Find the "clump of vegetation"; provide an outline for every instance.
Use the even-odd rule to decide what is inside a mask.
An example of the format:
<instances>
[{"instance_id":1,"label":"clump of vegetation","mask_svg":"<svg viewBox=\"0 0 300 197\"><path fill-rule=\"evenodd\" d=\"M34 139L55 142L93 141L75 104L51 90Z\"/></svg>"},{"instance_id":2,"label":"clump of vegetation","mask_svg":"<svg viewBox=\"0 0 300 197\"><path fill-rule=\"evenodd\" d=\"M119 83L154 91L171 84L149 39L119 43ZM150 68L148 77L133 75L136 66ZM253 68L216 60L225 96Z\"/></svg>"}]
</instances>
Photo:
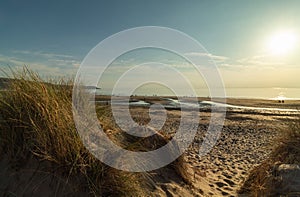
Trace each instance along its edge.
<instances>
[{"instance_id":1,"label":"clump of vegetation","mask_svg":"<svg viewBox=\"0 0 300 197\"><path fill-rule=\"evenodd\" d=\"M275 193L277 188L276 182L276 178L273 173L280 164L295 164L300 165L300 116L295 120L290 122L287 128L283 129L282 134L279 138L269 158L265 160L262 164L258 166L251 171L249 176L242 188L241 187L240 193L247 193L253 196L270 196L279 195Z\"/></svg>"},{"instance_id":2,"label":"clump of vegetation","mask_svg":"<svg viewBox=\"0 0 300 197\"><path fill-rule=\"evenodd\" d=\"M25 67L20 71L11 70L12 75L6 90L0 92L0 150L1 158L0 163L5 159L9 161L9 165L13 166L17 169L21 169L29 161L45 164L43 169L44 173L54 174L54 176L64 180L66 184L70 184L71 180L75 180L71 196L82 194L96 196L144 196L149 195L149 191L154 190L155 186L153 181L148 173L132 173L116 170L102 163L91 154L84 146L76 130L72 110L72 98L73 80L50 80L46 82L36 73ZM132 151L147 151L158 148L166 144L171 139L158 133L153 139L158 143L154 147L151 138L147 139L134 139L121 132L117 125L112 121L113 117L109 106L103 107L96 108L103 129L114 142ZM187 174L184 158L182 156L165 168L173 169L187 184L190 180ZM6 191L0 191L1 194L7 195ZM160 174L158 169L156 174Z\"/></svg>"},{"instance_id":3,"label":"clump of vegetation","mask_svg":"<svg viewBox=\"0 0 300 197\"><path fill-rule=\"evenodd\" d=\"M111 168L105 165L95 158L89 152L83 145L75 128L72 112L72 80L51 80L46 83L35 73L25 67L21 72L16 71L12 71L12 78L7 91L0 92L0 136L1 158L6 158L12 163L20 165L33 157L41 161L50 163L57 171L52 173L57 173L61 176L68 178L73 177L82 177L83 182L79 183L81 188L88 190L90 194L97 196L102 195L128 195L133 194L137 195L140 191L141 185L141 174L122 172Z\"/></svg>"}]
</instances>

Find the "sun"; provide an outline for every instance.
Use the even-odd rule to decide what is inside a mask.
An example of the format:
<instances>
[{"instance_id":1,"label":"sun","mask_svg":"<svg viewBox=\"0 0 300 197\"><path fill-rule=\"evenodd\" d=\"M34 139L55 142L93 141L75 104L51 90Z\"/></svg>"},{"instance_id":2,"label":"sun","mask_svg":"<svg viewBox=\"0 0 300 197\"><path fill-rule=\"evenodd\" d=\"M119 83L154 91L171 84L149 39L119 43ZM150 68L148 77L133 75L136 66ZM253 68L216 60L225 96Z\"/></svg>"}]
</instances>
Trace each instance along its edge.
<instances>
[{"instance_id":1,"label":"sun","mask_svg":"<svg viewBox=\"0 0 300 197\"><path fill-rule=\"evenodd\" d=\"M278 32L269 38L267 46L269 51L274 55L285 55L291 52L296 46L297 38L296 34L292 31L282 31Z\"/></svg>"}]
</instances>

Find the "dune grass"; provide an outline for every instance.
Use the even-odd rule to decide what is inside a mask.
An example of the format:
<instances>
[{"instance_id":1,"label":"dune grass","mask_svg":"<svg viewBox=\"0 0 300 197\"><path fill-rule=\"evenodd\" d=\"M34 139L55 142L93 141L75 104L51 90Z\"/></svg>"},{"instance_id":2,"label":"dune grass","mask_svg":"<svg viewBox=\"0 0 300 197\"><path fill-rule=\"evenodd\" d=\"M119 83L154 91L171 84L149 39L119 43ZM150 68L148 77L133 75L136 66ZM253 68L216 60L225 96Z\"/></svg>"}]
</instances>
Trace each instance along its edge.
<instances>
[{"instance_id":1,"label":"dune grass","mask_svg":"<svg viewBox=\"0 0 300 197\"><path fill-rule=\"evenodd\" d=\"M0 91L0 149L1 159L5 158L10 161L11 165L21 169L25 161L32 160L46 163L51 166L49 172L61 177L67 182L72 179L80 180L74 187L81 191L86 191L87 194L93 196L146 196L155 189L155 184L148 172L140 173L132 173L116 170L102 163L92 155L89 152L84 146L76 130L72 110L72 95L73 81L64 79L58 80L49 80L46 82L36 73L25 67L21 71L11 70L11 80L7 91ZM100 123L104 130L111 138L116 143L132 151L148 151L151 149L156 149L168 142L170 138L159 133L152 139L157 141L157 146L153 147L153 143L150 138L134 140L122 132L112 120L112 114L109 106L103 107L98 106L96 109ZM165 168L173 169L186 183L190 183L190 178L186 170L186 163L183 156L182 156ZM115 136L122 136L121 141ZM159 174L158 170L155 174Z\"/></svg>"},{"instance_id":2,"label":"dune grass","mask_svg":"<svg viewBox=\"0 0 300 197\"><path fill-rule=\"evenodd\" d=\"M48 162L55 166L59 174L67 179L76 176L82 177L84 181L79 185L89 190L89 194L96 196L107 195L115 195L122 196L139 193L141 181L140 174L122 172L111 168L105 165L92 156L83 145L76 131L72 113L72 80L51 80L46 84L38 75L25 67L22 71L11 71L13 79L9 87L9 91L2 91L0 94L0 142L1 158L5 157L12 162L20 164L32 157Z\"/></svg>"},{"instance_id":3,"label":"dune grass","mask_svg":"<svg viewBox=\"0 0 300 197\"><path fill-rule=\"evenodd\" d=\"M242 187L239 193L247 193L253 196L273 196L278 194L275 194L276 188L274 173L278 165L283 164L295 164L300 165L300 116L295 120L289 122L288 126L281 131L282 134L274 144L274 148L269 158L266 159L263 163L252 170L248 178Z\"/></svg>"}]
</instances>

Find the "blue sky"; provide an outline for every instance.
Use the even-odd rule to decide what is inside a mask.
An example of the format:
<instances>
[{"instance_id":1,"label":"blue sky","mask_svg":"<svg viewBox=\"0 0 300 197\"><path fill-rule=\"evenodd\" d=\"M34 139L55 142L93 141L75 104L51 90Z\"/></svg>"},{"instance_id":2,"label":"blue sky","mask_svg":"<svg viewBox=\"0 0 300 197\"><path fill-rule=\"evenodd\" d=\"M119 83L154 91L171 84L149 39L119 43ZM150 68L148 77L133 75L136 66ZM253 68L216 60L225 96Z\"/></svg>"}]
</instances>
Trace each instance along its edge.
<instances>
[{"instance_id":1,"label":"blue sky","mask_svg":"<svg viewBox=\"0 0 300 197\"><path fill-rule=\"evenodd\" d=\"M284 56L279 55L273 56L264 49L266 40L278 31L293 30L297 36L300 31L300 1L283 1L275 0L257 1L239 1L235 0L221 1L160 1L156 0L146 1L139 0L117 1L79 1L75 0L49 1L22 1L10 0L0 2L0 67L11 66L18 66L26 64L33 69L37 70L43 75L71 75L75 74L81 62L88 52L103 39L122 30L139 26L163 26L179 30L191 36L201 43L208 51L210 56L216 59L225 83L228 87L255 86L266 86L271 87L276 86L293 87L299 84L299 55L300 48L297 44L289 54Z\"/></svg>"}]
</instances>

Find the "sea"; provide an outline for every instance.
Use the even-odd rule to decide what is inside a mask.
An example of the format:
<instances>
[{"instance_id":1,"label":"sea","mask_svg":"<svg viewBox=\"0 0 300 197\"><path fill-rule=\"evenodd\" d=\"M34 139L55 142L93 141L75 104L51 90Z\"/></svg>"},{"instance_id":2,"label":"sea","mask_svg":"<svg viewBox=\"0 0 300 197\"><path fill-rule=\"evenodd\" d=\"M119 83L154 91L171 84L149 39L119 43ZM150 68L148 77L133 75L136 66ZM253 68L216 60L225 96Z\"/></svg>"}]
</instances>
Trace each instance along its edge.
<instances>
[{"instance_id":1,"label":"sea","mask_svg":"<svg viewBox=\"0 0 300 197\"><path fill-rule=\"evenodd\" d=\"M225 94L226 94L225 98L236 98L259 99L264 99L285 100L300 100L300 88L282 88L278 87L266 88L252 88L246 87L248 88L224 88ZM134 92L129 95L151 96L172 96L176 94L170 95L170 92L163 91L158 89L152 90L143 89L142 91ZM207 88L198 88L200 89L195 89L195 91L198 97L211 97L210 92ZM111 95L113 91L106 89L99 89L101 90L97 90L96 94L103 95ZM119 92L112 95L119 96L127 96L129 92L123 91L125 92ZM180 96L195 96L193 95L177 95Z\"/></svg>"}]
</instances>

